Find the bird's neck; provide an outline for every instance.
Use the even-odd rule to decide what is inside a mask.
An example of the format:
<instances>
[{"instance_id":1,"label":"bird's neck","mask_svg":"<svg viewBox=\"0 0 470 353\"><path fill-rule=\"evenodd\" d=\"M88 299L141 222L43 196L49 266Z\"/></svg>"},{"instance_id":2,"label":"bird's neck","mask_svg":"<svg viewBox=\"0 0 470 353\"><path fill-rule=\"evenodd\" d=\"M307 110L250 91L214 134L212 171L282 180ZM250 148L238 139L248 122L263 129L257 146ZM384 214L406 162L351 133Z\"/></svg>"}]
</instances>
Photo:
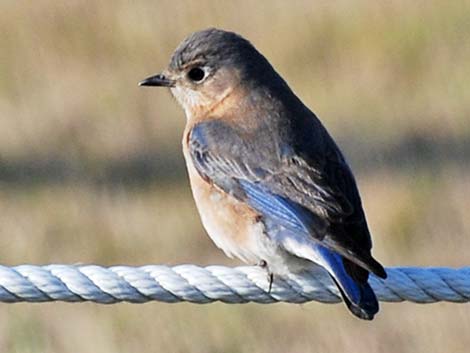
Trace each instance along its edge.
<instances>
[{"instance_id":1,"label":"bird's neck","mask_svg":"<svg viewBox=\"0 0 470 353\"><path fill-rule=\"evenodd\" d=\"M247 96L247 92L239 84L238 86L227 88L220 94L217 100L204 104L191 107L191 109L187 109L186 113L189 125L194 125L199 122L210 119L221 118L230 120L241 116L246 106Z\"/></svg>"}]
</instances>

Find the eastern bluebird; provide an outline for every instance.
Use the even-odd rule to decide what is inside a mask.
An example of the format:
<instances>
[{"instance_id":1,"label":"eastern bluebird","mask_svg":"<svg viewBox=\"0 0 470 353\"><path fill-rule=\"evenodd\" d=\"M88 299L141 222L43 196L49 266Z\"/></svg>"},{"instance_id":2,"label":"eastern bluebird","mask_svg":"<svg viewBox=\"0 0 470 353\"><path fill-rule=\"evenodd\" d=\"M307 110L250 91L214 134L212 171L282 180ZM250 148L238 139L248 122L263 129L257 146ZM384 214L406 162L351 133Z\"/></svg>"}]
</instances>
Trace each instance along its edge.
<instances>
[{"instance_id":1,"label":"eastern bluebird","mask_svg":"<svg viewBox=\"0 0 470 353\"><path fill-rule=\"evenodd\" d=\"M209 29L190 34L173 53L168 69L162 73L143 80L139 85L168 87L184 109L187 119L183 140L183 149L193 194L203 225L215 244L230 257L235 256L248 263L265 265L270 276L298 272L316 264L325 268L337 286L349 310L360 319L371 320L378 311L378 301L368 282L369 272L386 279L384 268L371 255L372 244L358 190L352 173L340 150L319 120L299 99L261 53L248 41L235 33L216 29Z\"/></svg>"}]
</instances>

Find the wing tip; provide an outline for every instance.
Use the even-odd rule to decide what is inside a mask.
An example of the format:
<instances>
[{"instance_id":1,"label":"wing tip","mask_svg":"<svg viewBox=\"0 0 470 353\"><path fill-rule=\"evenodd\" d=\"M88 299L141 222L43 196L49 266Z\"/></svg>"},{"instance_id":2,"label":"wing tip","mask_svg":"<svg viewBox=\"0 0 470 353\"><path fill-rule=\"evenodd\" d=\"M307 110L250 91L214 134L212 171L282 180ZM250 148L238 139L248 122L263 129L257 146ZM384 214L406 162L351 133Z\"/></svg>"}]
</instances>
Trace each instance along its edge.
<instances>
[{"instance_id":1,"label":"wing tip","mask_svg":"<svg viewBox=\"0 0 470 353\"><path fill-rule=\"evenodd\" d=\"M368 270L378 277L382 279L386 279L387 278L387 274L386 271L382 265L372 257L370 257L370 261L371 265L367 270Z\"/></svg>"}]
</instances>

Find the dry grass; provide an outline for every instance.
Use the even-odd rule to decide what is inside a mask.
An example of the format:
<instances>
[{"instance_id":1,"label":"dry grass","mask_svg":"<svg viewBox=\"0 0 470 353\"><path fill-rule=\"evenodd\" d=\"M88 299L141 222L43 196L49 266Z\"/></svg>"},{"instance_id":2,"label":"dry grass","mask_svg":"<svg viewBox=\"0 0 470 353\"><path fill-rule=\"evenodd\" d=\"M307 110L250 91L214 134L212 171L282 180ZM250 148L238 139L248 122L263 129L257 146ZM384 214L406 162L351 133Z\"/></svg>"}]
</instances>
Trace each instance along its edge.
<instances>
[{"instance_id":1,"label":"dry grass","mask_svg":"<svg viewBox=\"0 0 470 353\"><path fill-rule=\"evenodd\" d=\"M65 262L69 263L130 264L161 263L238 264L225 258L204 235L185 179L179 142L184 120L182 112L166 92L138 89L137 81L163 68L176 44L191 31L211 26L234 30L246 36L263 52L309 106L313 107L343 147L356 170L375 243L374 253L387 265L469 266L470 230L469 203L470 117L470 3L430 1L378 3L370 0L355 2L251 2L181 1L92 3L76 1L61 3L48 0L33 2L0 2L0 260L4 264ZM387 304L372 323L363 323L350 316L342 305L223 305L160 304L99 306L91 304L3 305L0 309L0 352L273 352L468 352L470 306L445 304L428 305Z\"/></svg>"}]
</instances>

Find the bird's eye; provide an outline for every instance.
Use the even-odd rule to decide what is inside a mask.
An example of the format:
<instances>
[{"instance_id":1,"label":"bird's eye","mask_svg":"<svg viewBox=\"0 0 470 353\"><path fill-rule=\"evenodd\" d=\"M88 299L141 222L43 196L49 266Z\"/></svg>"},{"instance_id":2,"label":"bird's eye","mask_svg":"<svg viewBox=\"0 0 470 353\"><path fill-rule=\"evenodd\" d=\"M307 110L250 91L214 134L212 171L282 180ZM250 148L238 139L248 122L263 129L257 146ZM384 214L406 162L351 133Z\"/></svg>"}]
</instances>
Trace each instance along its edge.
<instances>
[{"instance_id":1,"label":"bird's eye","mask_svg":"<svg viewBox=\"0 0 470 353\"><path fill-rule=\"evenodd\" d=\"M205 75L205 71L202 69L198 67L194 67L189 71L187 75L188 75L189 79L195 82L199 82L204 79Z\"/></svg>"}]
</instances>

